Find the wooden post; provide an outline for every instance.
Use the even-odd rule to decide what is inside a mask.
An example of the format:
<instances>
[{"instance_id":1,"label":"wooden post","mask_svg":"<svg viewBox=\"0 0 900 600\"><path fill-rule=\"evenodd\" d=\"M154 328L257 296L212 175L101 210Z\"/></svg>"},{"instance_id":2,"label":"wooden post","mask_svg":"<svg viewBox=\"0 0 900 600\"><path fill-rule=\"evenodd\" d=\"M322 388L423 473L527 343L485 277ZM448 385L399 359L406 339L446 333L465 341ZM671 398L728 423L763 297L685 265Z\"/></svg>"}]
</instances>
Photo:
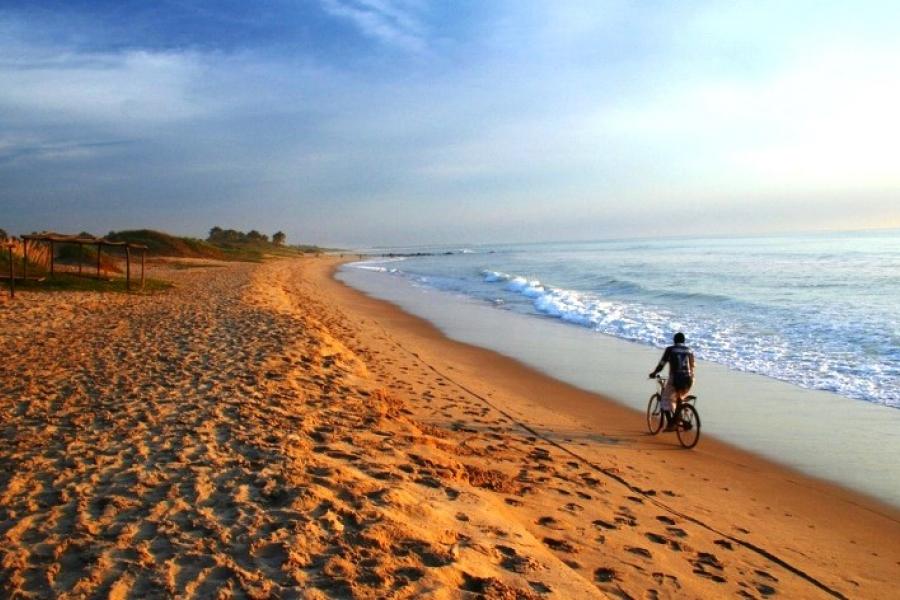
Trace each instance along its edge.
<instances>
[{"instance_id":1,"label":"wooden post","mask_svg":"<svg viewBox=\"0 0 900 600\"><path fill-rule=\"evenodd\" d=\"M101 259L102 243L98 243L97 248L97 266L96 264L97 272L97 278L100 279L101 275Z\"/></svg>"},{"instance_id":2,"label":"wooden post","mask_svg":"<svg viewBox=\"0 0 900 600\"><path fill-rule=\"evenodd\" d=\"M13 298L15 297L15 278L14 265L12 245L10 245L8 250L9 254L9 266L10 288L10 297Z\"/></svg>"},{"instance_id":3,"label":"wooden post","mask_svg":"<svg viewBox=\"0 0 900 600\"><path fill-rule=\"evenodd\" d=\"M55 265L54 256L54 244L53 240L49 240L50 254L50 274L52 278L54 274L54 263Z\"/></svg>"},{"instance_id":4,"label":"wooden post","mask_svg":"<svg viewBox=\"0 0 900 600\"><path fill-rule=\"evenodd\" d=\"M143 291L145 279L144 273L145 265L145 258L146 250L142 248L141 255L141 268L140 283L140 287Z\"/></svg>"},{"instance_id":5,"label":"wooden post","mask_svg":"<svg viewBox=\"0 0 900 600\"><path fill-rule=\"evenodd\" d=\"M126 259L126 291L130 291L130 272L131 274L130 263L131 255L130 248L127 244L125 247Z\"/></svg>"},{"instance_id":6,"label":"wooden post","mask_svg":"<svg viewBox=\"0 0 900 600\"><path fill-rule=\"evenodd\" d=\"M27 279L28 265L27 267L28 257L28 240L23 238L23 279Z\"/></svg>"}]
</instances>

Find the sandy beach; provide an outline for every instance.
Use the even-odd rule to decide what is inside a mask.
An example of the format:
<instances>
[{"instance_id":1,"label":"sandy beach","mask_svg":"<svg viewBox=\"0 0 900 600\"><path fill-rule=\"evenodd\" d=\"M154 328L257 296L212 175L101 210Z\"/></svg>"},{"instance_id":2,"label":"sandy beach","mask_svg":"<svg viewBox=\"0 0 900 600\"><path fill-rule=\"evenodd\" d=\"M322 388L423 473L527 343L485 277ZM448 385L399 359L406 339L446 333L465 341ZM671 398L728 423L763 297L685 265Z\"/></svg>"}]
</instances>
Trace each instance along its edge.
<instances>
[{"instance_id":1,"label":"sandy beach","mask_svg":"<svg viewBox=\"0 0 900 600\"><path fill-rule=\"evenodd\" d=\"M429 324L333 280L336 257L249 264L208 263L206 267L173 269L157 264L150 275L173 280L177 287L161 294L27 293L0 305L1 417L0 459L0 593L6 597L367 598L717 598L887 598L895 596L900 573L900 511L860 494L808 477L705 436L696 450L682 451L671 436L645 436L642 414L553 379L495 353L449 340Z\"/></svg>"}]
</instances>

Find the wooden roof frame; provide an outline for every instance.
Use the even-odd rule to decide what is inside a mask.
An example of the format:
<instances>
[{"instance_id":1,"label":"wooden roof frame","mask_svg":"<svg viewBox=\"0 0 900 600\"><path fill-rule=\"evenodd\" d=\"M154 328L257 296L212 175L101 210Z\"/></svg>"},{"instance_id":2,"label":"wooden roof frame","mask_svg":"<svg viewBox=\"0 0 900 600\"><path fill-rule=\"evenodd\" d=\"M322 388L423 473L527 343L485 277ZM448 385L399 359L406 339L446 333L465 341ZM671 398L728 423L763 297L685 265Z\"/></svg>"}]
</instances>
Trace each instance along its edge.
<instances>
[{"instance_id":1,"label":"wooden roof frame","mask_svg":"<svg viewBox=\"0 0 900 600\"><path fill-rule=\"evenodd\" d=\"M104 238L84 237L76 235L67 235L50 232L37 233L19 236L24 241L40 241L60 243L72 243L81 244L102 245L122 247L145 250L149 248L145 245L119 241L115 241Z\"/></svg>"},{"instance_id":2,"label":"wooden roof frame","mask_svg":"<svg viewBox=\"0 0 900 600\"><path fill-rule=\"evenodd\" d=\"M87 237L76 235L68 235L51 232L42 232L20 236L23 246L23 256L22 260L23 270L22 279L26 281L28 274L28 251L29 243L43 242L50 245L50 277L54 275L55 265L53 248L54 244L61 243L65 244L92 245L97 246L96 277L101 278L101 255L103 246L124 248L126 257L126 290L131 291L131 250L141 250L140 263L141 268L140 277L140 288L143 289L145 281L145 256L149 246L121 241L115 241L104 238ZM8 247L10 258L10 295L14 298L15 282L15 269L12 254L14 242L3 242L2 247ZM79 274L81 274L82 263L78 262Z\"/></svg>"},{"instance_id":3,"label":"wooden roof frame","mask_svg":"<svg viewBox=\"0 0 900 600\"><path fill-rule=\"evenodd\" d=\"M9 256L9 292L10 298L15 298L15 271L13 255L13 248L16 246L15 241L5 239L0 242L0 248L8 250Z\"/></svg>"}]
</instances>

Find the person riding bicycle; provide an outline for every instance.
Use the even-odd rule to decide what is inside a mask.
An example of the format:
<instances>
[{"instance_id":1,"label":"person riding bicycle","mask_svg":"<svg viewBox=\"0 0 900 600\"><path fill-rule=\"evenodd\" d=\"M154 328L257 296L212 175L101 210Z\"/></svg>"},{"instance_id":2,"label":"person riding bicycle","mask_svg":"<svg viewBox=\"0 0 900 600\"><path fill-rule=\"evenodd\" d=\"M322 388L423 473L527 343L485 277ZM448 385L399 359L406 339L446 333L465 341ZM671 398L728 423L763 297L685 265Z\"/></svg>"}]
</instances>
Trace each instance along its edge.
<instances>
[{"instance_id":1,"label":"person riding bicycle","mask_svg":"<svg viewBox=\"0 0 900 600\"><path fill-rule=\"evenodd\" d=\"M694 355L690 348L685 345L685 335L679 331L673 338L674 345L667 347L655 370L649 374L649 378L655 378L662 370L667 363L669 367L669 376L662 393L661 406L666 424L666 431L672 431L675 427L674 413L677 406L688 394L693 383L695 362Z\"/></svg>"}]
</instances>

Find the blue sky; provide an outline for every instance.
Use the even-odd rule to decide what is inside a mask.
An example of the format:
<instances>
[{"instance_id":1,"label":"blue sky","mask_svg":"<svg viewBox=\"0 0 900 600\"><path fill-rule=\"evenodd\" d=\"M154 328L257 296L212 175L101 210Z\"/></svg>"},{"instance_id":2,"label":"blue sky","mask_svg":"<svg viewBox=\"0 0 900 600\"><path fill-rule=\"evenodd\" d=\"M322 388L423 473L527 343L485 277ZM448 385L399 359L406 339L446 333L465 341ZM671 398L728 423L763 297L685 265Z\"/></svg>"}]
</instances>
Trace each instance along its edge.
<instances>
[{"instance_id":1,"label":"blue sky","mask_svg":"<svg viewBox=\"0 0 900 600\"><path fill-rule=\"evenodd\" d=\"M91 2L0 2L0 227L16 233L46 228L69 232L151 227L200 237L211 225L287 233L290 241L351 245L550 240L687 234L691 235L900 226L900 42L895 34L900 10L895 2L583 2L378 0Z\"/></svg>"}]
</instances>

